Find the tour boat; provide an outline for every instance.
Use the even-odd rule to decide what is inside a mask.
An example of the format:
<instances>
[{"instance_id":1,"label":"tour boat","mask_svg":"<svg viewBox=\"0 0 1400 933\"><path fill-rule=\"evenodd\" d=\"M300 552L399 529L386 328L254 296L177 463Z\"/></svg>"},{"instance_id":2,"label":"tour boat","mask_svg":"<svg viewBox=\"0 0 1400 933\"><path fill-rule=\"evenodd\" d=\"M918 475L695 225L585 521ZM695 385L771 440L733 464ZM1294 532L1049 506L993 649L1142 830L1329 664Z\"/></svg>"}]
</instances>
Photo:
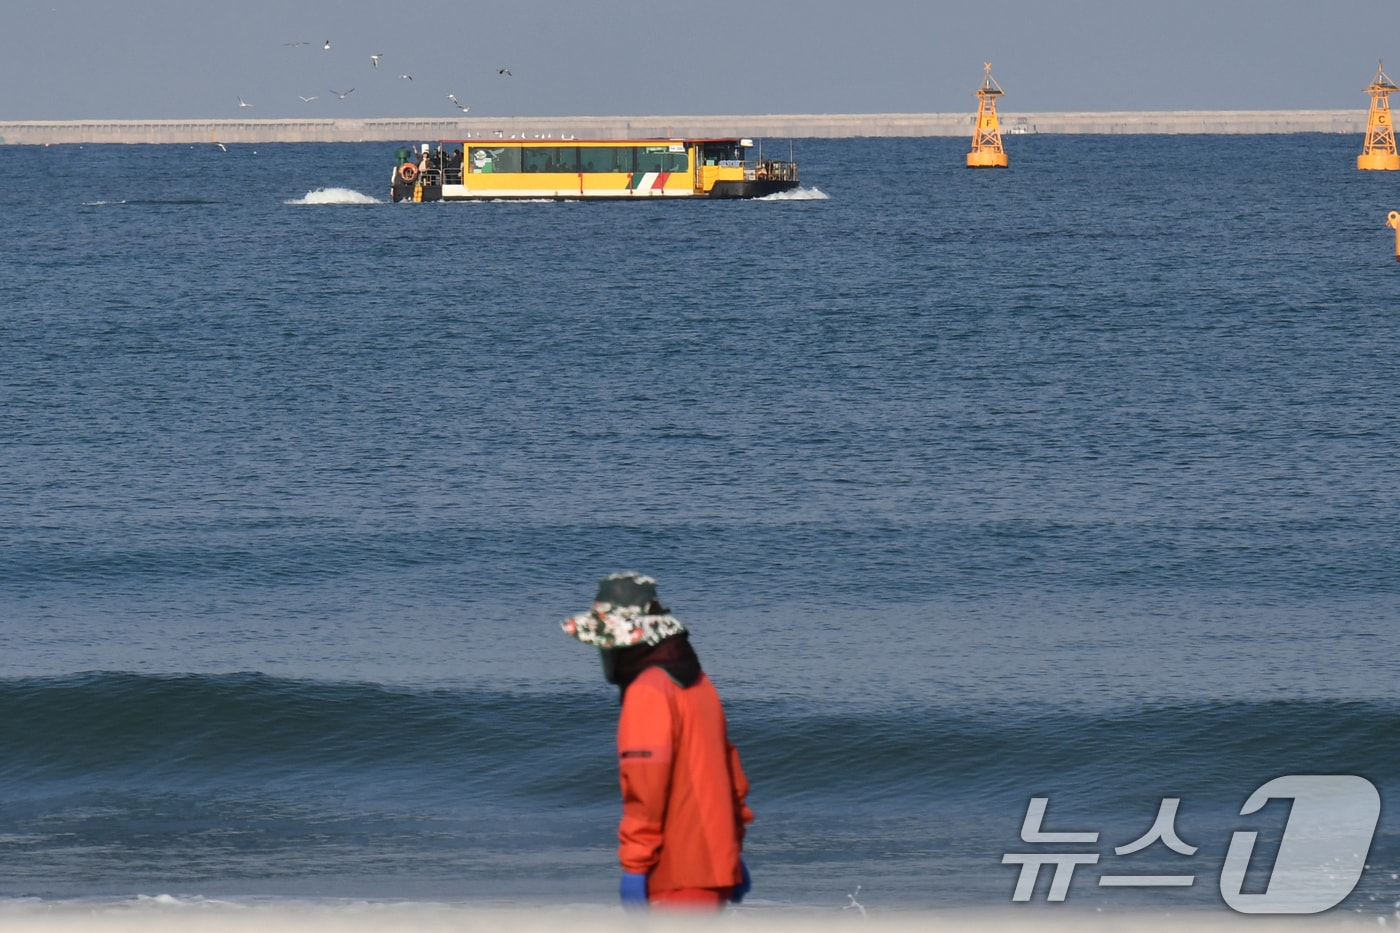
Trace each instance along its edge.
<instances>
[{"instance_id":1,"label":"tour boat","mask_svg":"<svg viewBox=\"0 0 1400 933\"><path fill-rule=\"evenodd\" d=\"M442 140L434 147L424 142L420 151L400 148L392 176L391 193L393 201L435 201L513 199L581 200L691 197L728 198L756 198L794 189L799 185L796 162L764 158L760 147L755 158L748 158L754 141L740 138L589 140L536 139Z\"/></svg>"}]
</instances>

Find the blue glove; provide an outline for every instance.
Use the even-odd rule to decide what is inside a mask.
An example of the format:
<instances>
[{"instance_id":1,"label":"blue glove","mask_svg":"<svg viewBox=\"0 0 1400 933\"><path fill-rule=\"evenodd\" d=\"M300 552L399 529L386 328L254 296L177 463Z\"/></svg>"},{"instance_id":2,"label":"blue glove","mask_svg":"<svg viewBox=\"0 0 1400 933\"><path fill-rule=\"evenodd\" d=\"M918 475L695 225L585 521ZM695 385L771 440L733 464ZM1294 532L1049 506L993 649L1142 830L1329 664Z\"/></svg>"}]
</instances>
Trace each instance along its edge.
<instances>
[{"instance_id":1,"label":"blue glove","mask_svg":"<svg viewBox=\"0 0 1400 933\"><path fill-rule=\"evenodd\" d=\"M741 866L742 878L741 882L732 889L730 900L731 903L737 904L741 903L744 897L750 892L752 885L750 873L743 859L741 857Z\"/></svg>"},{"instance_id":2,"label":"blue glove","mask_svg":"<svg viewBox=\"0 0 1400 933\"><path fill-rule=\"evenodd\" d=\"M646 909L648 905L647 880L647 875L643 873L624 872L621 878L619 889L620 896L623 907L629 909Z\"/></svg>"}]
</instances>

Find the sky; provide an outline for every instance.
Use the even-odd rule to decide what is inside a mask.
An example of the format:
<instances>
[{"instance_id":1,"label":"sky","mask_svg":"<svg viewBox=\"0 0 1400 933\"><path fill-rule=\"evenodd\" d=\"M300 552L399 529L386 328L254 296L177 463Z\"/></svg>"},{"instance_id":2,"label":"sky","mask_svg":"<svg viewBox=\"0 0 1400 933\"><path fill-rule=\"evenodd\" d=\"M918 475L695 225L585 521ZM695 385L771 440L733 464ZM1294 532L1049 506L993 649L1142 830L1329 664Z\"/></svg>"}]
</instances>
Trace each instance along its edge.
<instances>
[{"instance_id":1,"label":"sky","mask_svg":"<svg viewBox=\"0 0 1400 933\"><path fill-rule=\"evenodd\" d=\"M1366 108L1365 89L1386 57L1400 76L1400 0L871 0L375 0L4 0L5 22L0 48L0 121L285 118L451 117L459 113L450 93L475 116L653 115L961 112L973 110L985 61L1004 90L1001 112Z\"/></svg>"}]
</instances>

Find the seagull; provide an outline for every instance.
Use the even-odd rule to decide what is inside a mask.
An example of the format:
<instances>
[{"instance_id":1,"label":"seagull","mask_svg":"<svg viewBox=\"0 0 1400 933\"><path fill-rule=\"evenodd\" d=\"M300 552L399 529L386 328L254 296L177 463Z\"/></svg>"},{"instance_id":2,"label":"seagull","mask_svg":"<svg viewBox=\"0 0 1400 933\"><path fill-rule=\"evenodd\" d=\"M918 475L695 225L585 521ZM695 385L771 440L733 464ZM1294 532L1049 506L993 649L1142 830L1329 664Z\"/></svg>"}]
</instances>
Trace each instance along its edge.
<instances>
[{"instance_id":1,"label":"seagull","mask_svg":"<svg viewBox=\"0 0 1400 933\"><path fill-rule=\"evenodd\" d=\"M400 75L401 79L413 80L413 75L404 73Z\"/></svg>"},{"instance_id":2,"label":"seagull","mask_svg":"<svg viewBox=\"0 0 1400 933\"><path fill-rule=\"evenodd\" d=\"M227 147L221 142L216 142L216 144L221 151L227 152Z\"/></svg>"},{"instance_id":3,"label":"seagull","mask_svg":"<svg viewBox=\"0 0 1400 933\"><path fill-rule=\"evenodd\" d=\"M240 95L237 97L240 106L238 107L243 108L251 107L252 105L243 100Z\"/></svg>"},{"instance_id":4,"label":"seagull","mask_svg":"<svg viewBox=\"0 0 1400 933\"><path fill-rule=\"evenodd\" d=\"M328 51L331 49L331 43L329 39L324 41L323 50Z\"/></svg>"},{"instance_id":5,"label":"seagull","mask_svg":"<svg viewBox=\"0 0 1400 933\"><path fill-rule=\"evenodd\" d=\"M382 56L382 53L374 53L376 54L371 54L370 58L373 66L377 68L379 61Z\"/></svg>"},{"instance_id":6,"label":"seagull","mask_svg":"<svg viewBox=\"0 0 1400 933\"><path fill-rule=\"evenodd\" d=\"M343 100L351 93L353 92L354 88L351 88L344 92L340 92L330 88L331 93L337 96L338 99Z\"/></svg>"},{"instance_id":7,"label":"seagull","mask_svg":"<svg viewBox=\"0 0 1400 933\"><path fill-rule=\"evenodd\" d=\"M316 96L311 96L309 97L298 95L302 101L308 103L319 98Z\"/></svg>"},{"instance_id":8,"label":"seagull","mask_svg":"<svg viewBox=\"0 0 1400 933\"><path fill-rule=\"evenodd\" d=\"M509 68L502 67L498 69L498 75L510 76L512 73Z\"/></svg>"},{"instance_id":9,"label":"seagull","mask_svg":"<svg viewBox=\"0 0 1400 933\"><path fill-rule=\"evenodd\" d=\"M469 107L462 105L458 100L453 93L449 93L447 96L459 110L465 113L469 111Z\"/></svg>"}]
</instances>

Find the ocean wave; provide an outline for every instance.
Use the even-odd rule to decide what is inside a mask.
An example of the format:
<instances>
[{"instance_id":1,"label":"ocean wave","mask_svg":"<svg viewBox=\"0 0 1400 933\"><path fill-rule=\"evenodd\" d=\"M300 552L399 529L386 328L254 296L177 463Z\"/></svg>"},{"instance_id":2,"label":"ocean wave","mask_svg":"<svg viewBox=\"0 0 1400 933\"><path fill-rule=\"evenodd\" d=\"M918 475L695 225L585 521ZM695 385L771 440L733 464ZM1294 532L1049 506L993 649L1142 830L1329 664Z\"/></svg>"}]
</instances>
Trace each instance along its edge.
<instances>
[{"instance_id":1,"label":"ocean wave","mask_svg":"<svg viewBox=\"0 0 1400 933\"><path fill-rule=\"evenodd\" d=\"M153 675L95 672L63 677L0 680L0 776L33 787L66 782L88 787L299 780L372 790L388 777L449 797L465 787L494 799L586 801L612 780L610 746L616 706L596 694L528 694L466 688L421 689L276 678L256 673ZM1400 774L1400 749L1391 741L1400 711L1384 703L1297 700L1269 702L1172 702L1093 712L1019 705L996 709L961 710L927 707L817 710L774 702L730 702L730 732L768 800L787 803L876 792L886 799L997 799L1051 786L1086 799L1138 789L1221 798L1247 791L1249 782L1292 771L1359 773L1381 782Z\"/></svg>"},{"instance_id":2,"label":"ocean wave","mask_svg":"<svg viewBox=\"0 0 1400 933\"><path fill-rule=\"evenodd\" d=\"M62 784L82 790L167 787L183 789L290 782L347 788L347 792L374 794L387 779L428 792L551 796L550 777L573 770L589 739L580 736L606 736L612 709L574 710L569 696L520 698L501 693L393 688L364 683L329 683L275 678L255 673L162 676L96 672L63 677L0 681L0 777L35 788ZM595 772L601 775L612 762L606 754L596 757Z\"/></svg>"},{"instance_id":3,"label":"ocean wave","mask_svg":"<svg viewBox=\"0 0 1400 933\"><path fill-rule=\"evenodd\" d=\"M0 818L0 854L11 864L10 895L50 898L72 892L166 890L212 897L238 892L388 895L401 890L460 891L465 883L504 899L605 889L611 881L618 791L613 746L617 703L608 693L523 694L467 687L430 689L275 678L257 673L153 675L95 672L67 677L0 679L0 784L7 792ZM1031 796L1049 796L1053 825L1070 830L1095 829L1112 845L1138 838L1164 796L1181 798L1181 838L1201 847L1200 868L1218 866L1247 794L1278 774L1361 773L1386 792L1400 770L1393 705L1341 702L1167 703L1094 713L1021 704L993 711L934 708L818 709L769 701L729 703L730 732L751 783L750 803L759 816L748 852L773 890L830 895L849 878L919 875L913 889L942 892L953 903L1006 903L1011 876L987 868L1013 847ZM1382 826L1370 860L1380 867L1352 899L1369 910L1382 903L1395 856L1394 830ZM153 895L138 906L184 913L205 903Z\"/></svg>"}]
</instances>

